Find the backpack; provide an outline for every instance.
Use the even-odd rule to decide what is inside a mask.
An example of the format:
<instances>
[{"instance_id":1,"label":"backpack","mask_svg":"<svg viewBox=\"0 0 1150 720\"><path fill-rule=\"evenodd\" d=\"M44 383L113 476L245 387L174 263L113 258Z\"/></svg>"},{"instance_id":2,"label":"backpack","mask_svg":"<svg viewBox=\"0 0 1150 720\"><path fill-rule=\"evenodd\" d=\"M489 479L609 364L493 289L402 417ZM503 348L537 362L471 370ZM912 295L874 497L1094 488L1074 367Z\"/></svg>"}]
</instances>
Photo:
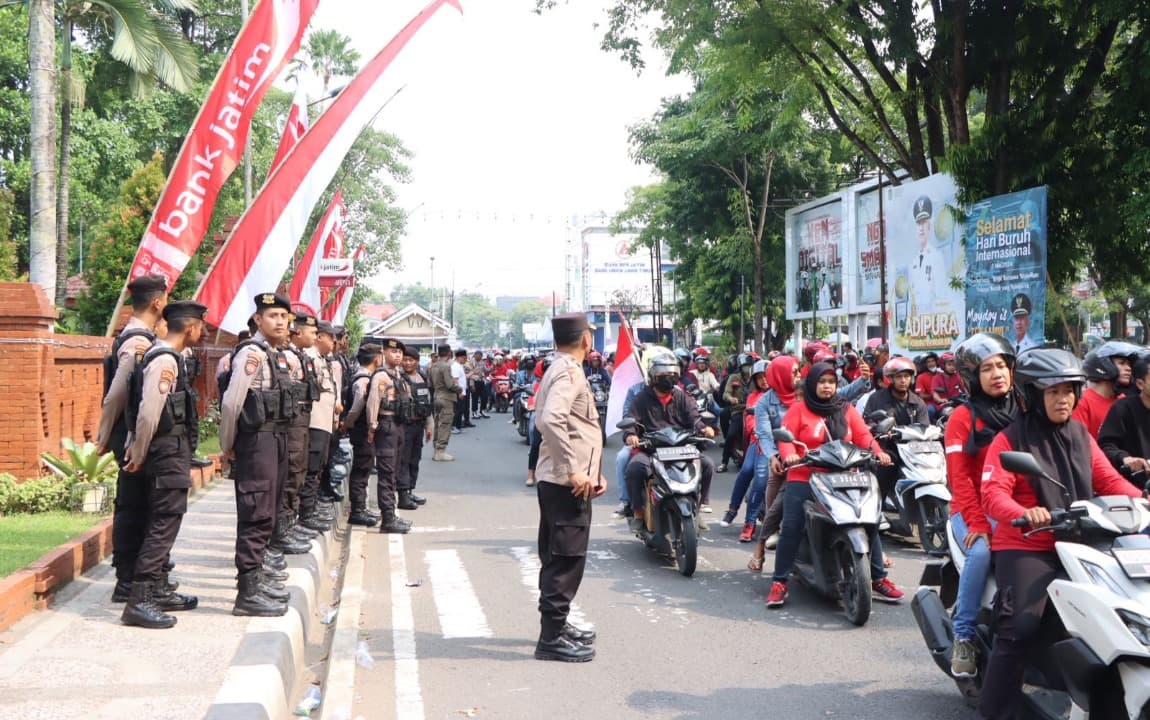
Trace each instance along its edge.
<instances>
[{"instance_id":1,"label":"backpack","mask_svg":"<svg viewBox=\"0 0 1150 720\"><path fill-rule=\"evenodd\" d=\"M106 397L118 366L118 355L124 343L131 338L141 336L147 337L150 342L155 342L155 333L147 329L134 328L123 332L114 341L110 351L103 359L103 397ZM143 357L144 353L138 353L135 359L137 366Z\"/></svg>"},{"instance_id":2,"label":"backpack","mask_svg":"<svg viewBox=\"0 0 1150 720\"><path fill-rule=\"evenodd\" d=\"M256 344L256 341L249 339L237 344L232 350L230 354L228 369L217 376L217 384L220 400L222 400L230 383L231 376L234 369L234 360L239 350L247 345Z\"/></svg>"}]
</instances>

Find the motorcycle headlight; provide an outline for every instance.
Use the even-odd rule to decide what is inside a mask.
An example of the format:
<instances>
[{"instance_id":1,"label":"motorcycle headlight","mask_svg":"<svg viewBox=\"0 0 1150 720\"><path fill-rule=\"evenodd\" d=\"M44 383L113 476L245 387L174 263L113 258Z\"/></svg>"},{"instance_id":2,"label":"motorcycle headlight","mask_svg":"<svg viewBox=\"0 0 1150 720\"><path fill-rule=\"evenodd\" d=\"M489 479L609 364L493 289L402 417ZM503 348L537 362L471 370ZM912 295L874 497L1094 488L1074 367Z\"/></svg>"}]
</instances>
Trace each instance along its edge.
<instances>
[{"instance_id":1,"label":"motorcycle headlight","mask_svg":"<svg viewBox=\"0 0 1150 720\"><path fill-rule=\"evenodd\" d=\"M1106 588L1113 593L1125 597L1129 597L1128 593L1117 583L1110 576L1103 568L1096 564L1085 560L1079 560L1079 562L1093 583Z\"/></svg>"},{"instance_id":2,"label":"motorcycle headlight","mask_svg":"<svg viewBox=\"0 0 1150 720\"><path fill-rule=\"evenodd\" d=\"M1116 612L1127 628L1130 633L1142 644L1146 647L1150 648L1150 618L1141 615L1125 609L1116 609Z\"/></svg>"}]
</instances>

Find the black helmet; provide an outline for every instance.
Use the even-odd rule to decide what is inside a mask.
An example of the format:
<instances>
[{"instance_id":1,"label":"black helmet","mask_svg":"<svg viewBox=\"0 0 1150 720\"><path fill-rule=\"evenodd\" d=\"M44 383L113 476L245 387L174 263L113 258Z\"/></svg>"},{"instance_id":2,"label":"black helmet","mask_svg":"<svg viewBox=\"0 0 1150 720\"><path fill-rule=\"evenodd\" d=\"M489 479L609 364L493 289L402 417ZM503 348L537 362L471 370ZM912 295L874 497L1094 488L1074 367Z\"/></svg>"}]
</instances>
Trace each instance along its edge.
<instances>
[{"instance_id":1,"label":"black helmet","mask_svg":"<svg viewBox=\"0 0 1150 720\"><path fill-rule=\"evenodd\" d=\"M1119 369L1113 361L1114 357L1125 357L1132 363L1142 352L1141 348L1130 343L1119 341L1109 341L1087 354L1083 363L1083 368L1088 379L1095 381L1117 381L1119 377Z\"/></svg>"},{"instance_id":2,"label":"black helmet","mask_svg":"<svg viewBox=\"0 0 1150 720\"><path fill-rule=\"evenodd\" d=\"M665 354L659 354L652 359L648 367L647 374L647 378L648 384L654 384L654 381L657 376L669 375L674 377L677 384L680 373L680 368L676 358Z\"/></svg>"},{"instance_id":3,"label":"black helmet","mask_svg":"<svg viewBox=\"0 0 1150 720\"><path fill-rule=\"evenodd\" d=\"M742 368L746 366L750 366L753 367L755 360L749 353L743 353L738 356L737 363L737 367Z\"/></svg>"},{"instance_id":4,"label":"black helmet","mask_svg":"<svg viewBox=\"0 0 1150 720\"><path fill-rule=\"evenodd\" d=\"M1059 349L1033 349L1020 354L1017 359L1014 372L1015 383L1022 391L1027 411L1041 406L1041 391L1058 384L1068 382L1075 384L1076 395L1080 397L1081 389L1086 380L1086 376L1078 359L1070 352Z\"/></svg>"},{"instance_id":5,"label":"black helmet","mask_svg":"<svg viewBox=\"0 0 1150 720\"><path fill-rule=\"evenodd\" d=\"M979 366L988 359L996 355L1002 355L1009 366L1014 367L1016 358L1015 350L1006 339L998 335L990 333L977 333L965 340L956 348L954 353L960 375L971 393L982 392L979 377Z\"/></svg>"}]
</instances>

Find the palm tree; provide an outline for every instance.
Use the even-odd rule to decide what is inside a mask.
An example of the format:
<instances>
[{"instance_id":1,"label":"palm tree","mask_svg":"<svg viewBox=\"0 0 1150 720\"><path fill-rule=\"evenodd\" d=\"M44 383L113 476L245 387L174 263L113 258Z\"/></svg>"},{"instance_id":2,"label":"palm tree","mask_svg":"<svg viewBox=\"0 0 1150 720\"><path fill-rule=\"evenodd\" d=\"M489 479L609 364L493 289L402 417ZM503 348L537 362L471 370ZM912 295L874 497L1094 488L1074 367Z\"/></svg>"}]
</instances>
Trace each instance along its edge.
<instances>
[{"instance_id":1,"label":"palm tree","mask_svg":"<svg viewBox=\"0 0 1150 720\"><path fill-rule=\"evenodd\" d=\"M334 30L316 30L311 32L304 50L308 59L298 59L294 62L293 75L297 75L300 69L305 68L309 69L322 81L324 95L328 93L332 77L353 75L361 58L360 52L350 47L350 38Z\"/></svg>"},{"instance_id":2,"label":"palm tree","mask_svg":"<svg viewBox=\"0 0 1150 720\"><path fill-rule=\"evenodd\" d=\"M197 78L198 65L195 53L178 28L164 15L196 11L197 0L157 0L155 11L146 0L55 0L61 27L60 91L62 100L59 145L60 162L56 208L56 304L63 305L68 270L70 150L73 106L82 106L85 92L83 81L73 76L72 51L73 36L77 26L102 26L110 29L112 37L111 56L130 68L130 91L137 96L146 95L158 82L180 92L189 90Z\"/></svg>"},{"instance_id":3,"label":"palm tree","mask_svg":"<svg viewBox=\"0 0 1150 720\"><path fill-rule=\"evenodd\" d=\"M30 280L51 294L56 289L56 216L53 212L56 198L55 77L55 11L54 0L29 0L29 48L31 115L31 130L30 247Z\"/></svg>"}]
</instances>

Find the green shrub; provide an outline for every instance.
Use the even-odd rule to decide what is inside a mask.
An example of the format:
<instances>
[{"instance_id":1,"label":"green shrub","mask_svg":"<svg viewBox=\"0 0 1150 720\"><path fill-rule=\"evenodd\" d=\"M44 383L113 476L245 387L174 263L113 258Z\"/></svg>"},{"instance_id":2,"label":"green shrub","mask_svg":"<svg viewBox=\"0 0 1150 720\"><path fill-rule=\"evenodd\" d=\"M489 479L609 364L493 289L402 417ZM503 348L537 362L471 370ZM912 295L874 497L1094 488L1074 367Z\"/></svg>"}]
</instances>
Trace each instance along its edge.
<instances>
[{"instance_id":1,"label":"green shrub","mask_svg":"<svg viewBox=\"0 0 1150 720\"><path fill-rule=\"evenodd\" d=\"M54 477L35 478L20 482L13 476L8 474L0 474L0 514L37 513L67 509L71 502L71 489L69 484Z\"/></svg>"}]
</instances>

